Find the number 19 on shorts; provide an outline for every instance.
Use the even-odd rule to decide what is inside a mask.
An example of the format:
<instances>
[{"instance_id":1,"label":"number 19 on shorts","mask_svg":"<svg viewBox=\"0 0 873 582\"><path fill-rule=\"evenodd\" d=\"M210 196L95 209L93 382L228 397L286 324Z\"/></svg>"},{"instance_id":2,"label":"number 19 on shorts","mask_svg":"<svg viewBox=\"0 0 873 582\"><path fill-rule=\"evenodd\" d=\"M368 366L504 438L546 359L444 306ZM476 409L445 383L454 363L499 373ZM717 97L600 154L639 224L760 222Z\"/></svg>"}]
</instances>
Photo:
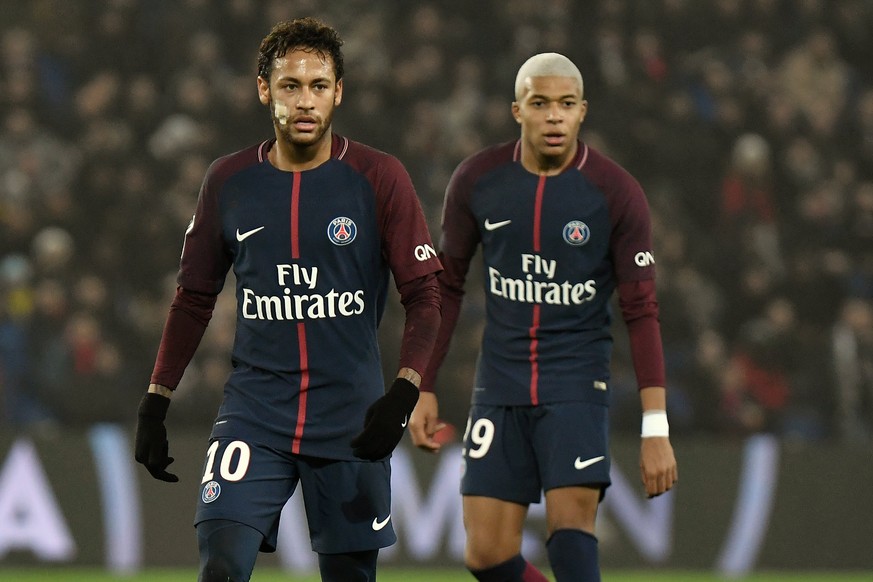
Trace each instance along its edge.
<instances>
[{"instance_id":1,"label":"number 19 on shorts","mask_svg":"<svg viewBox=\"0 0 873 582\"><path fill-rule=\"evenodd\" d=\"M482 458L486 455L492 444L495 433L495 427L493 422L486 418L477 419L475 423L472 423L472 418L468 418L463 439L464 445L461 455L476 459ZM468 436L471 444L468 450L467 445L468 441Z\"/></svg>"}]
</instances>

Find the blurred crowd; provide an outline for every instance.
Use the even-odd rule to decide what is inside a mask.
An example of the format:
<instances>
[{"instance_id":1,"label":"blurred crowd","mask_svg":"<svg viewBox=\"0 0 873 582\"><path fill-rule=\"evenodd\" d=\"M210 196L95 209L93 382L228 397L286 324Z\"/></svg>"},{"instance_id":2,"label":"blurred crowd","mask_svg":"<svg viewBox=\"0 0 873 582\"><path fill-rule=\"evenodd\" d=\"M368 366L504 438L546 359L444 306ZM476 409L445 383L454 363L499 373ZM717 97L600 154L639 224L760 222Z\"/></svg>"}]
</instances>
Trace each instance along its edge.
<instances>
[{"instance_id":1,"label":"blurred crowd","mask_svg":"<svg viewBox=\"0 0 873 582\"><path fill-rule=\"evenodd\" d=\"M865 0L508 0L395 2L391 0L91 0L0 0L4 18L0 30L0 420L17 430L44 430L103 421L131 422L148 380L173 290L181 245L205 170L213 159L272 136L268 115L257 99L255 59L259 42L277 20L313 15L338 28L346 43L345 99L335 118L335 131L394 154L408 167L437 240L443 189L458 161L487 144L515 139L519 131L510 114L515 72L527 57L542 50L565 53L582 69L589 109L581 137L625 166L643 184L652 207L671 422L677 435L739 436L766 431L794 440L873 443L873 58L873 3ZM189 423L211 422L229 366L235 306L229 281L202 345L179 388L170 420ZM482 317L481 293L469 293L450 358L439 381L443 414L454 424L464 423ZM617 317L613 388L614 433L638 432L639 406L623 325ZM403 312L392 299L382 326L386 371L395 369Z\"/></svg>"}]
</instances>

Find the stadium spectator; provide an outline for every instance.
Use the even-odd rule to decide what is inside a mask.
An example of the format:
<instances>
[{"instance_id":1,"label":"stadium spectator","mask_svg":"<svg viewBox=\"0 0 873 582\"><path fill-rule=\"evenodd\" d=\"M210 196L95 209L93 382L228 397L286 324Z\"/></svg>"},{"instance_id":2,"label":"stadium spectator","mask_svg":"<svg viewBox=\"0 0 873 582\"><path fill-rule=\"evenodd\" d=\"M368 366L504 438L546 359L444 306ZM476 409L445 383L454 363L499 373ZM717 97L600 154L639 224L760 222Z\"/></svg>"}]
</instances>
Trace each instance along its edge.
<instances>
[{"instance_id":1,"label":"stadium spectator","mask_svg":"<svg viewBox=\"0 0 873 582\"><path fill-rule=\"evenodd\" d=\"M775 298L768 303L759 317L745 323L739 331L737 346L729 361L731 381L724 383L721 406L734 430L743 435L764 432L782 434L790 420L787 413L791 396L790 372L796 356L799 352L796 340L796 318L793 305L785 298Z\"/></svg>"},{"instance_id":2,"label":"stadium spectator","mask_svg":"<svg viewBox=\"0 0 873 582\"><path fill-rule=\"evenodd\" d=\"M846 300L839 317L833 328L831 338L831 346L834 362L834 380L838 402L836 420L840 436L844 441L866 445L873 441L873 309L868 302L857 298Z\"/></svg>"},{"instance_id":3,"label":"stadium spectator","mask_svg":"<svg viewBox=\"0 0 873 582\"><path fill-rule=\"evenodd\" d=\"M728 244L732 241L742 241L741 251L748 252L746 260L761 261L771 272L779 274L784 268L777 226L779 211L773 176L773 163L769 144L758 134L744 134L735 141L730 158L730 165L723 179L721 187L721 243Z\"/></svg>"}]
</instances>

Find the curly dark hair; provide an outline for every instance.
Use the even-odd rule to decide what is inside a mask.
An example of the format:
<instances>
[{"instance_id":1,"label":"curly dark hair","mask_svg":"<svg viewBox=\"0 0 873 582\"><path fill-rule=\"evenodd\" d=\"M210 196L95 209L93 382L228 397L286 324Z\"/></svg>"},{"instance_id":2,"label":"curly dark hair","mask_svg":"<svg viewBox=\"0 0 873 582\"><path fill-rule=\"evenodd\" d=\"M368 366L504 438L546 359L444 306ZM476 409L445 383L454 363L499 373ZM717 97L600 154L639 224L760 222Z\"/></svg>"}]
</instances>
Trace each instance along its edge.
<instances>
[{"instance_id":1,"label":"curly dark hair","mask_svg":"<svg viewBox=\"0 0 873 582\"><path fill-rule=\"evenodd\" d=\"M343 58L341 47L343 43L336 30L314 18L304 17L280 22L275 25L271 31L261 42L258 55L258 75L266 80L269 80L274 60L283 56L289 51L300 50L317 53L324 57L330 56L333 62L336 81L342 79L344 71Z\"/></svg>"}]
</instances>

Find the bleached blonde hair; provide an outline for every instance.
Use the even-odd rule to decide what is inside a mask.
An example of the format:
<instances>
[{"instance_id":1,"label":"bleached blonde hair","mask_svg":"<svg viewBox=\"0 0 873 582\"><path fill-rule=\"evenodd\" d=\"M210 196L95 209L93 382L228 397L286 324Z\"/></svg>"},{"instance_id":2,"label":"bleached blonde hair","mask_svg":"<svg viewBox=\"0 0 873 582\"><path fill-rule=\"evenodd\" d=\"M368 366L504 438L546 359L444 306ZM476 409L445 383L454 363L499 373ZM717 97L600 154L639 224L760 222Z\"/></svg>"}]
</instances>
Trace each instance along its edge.
<instances>
[{"instance_id":1,"label":"bleached blonde hair","mask_svg":"<svg viewBox=\"0 0 873 582\"><path fill-rule=\"evenodd\" d=\"M567 57L559 53L549 52L536 54L528 59L519 69L515 83L515 97L517 101L521 100L525 91L525 80L531 77L552 76L573 78L579 83L580 96L584 95L584 85L581 73L576 65Z\"/></svg>"}]
</instances>

